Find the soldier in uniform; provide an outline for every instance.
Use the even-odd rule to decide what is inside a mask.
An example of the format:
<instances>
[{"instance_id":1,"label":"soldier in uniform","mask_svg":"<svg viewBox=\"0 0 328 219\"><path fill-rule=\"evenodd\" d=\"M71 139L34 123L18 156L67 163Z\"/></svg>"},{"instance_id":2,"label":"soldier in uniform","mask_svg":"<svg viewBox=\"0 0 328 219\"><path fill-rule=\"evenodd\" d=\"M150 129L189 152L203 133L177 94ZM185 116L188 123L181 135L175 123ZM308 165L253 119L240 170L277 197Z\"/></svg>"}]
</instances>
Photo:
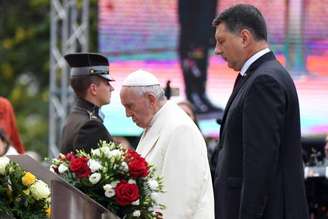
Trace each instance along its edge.
<instances>
[{"instance_id":1,"label":"soldier in uniform","mask_svg":"<svg viewBox=\"0 0 328 219\"><path fill-rule=\"evenodd\" d=\"M66 153L78 149L83 149L88 152L92 148L97 148L100 140L113 141L111 136L103 124L103 119L98 115L100 106L110 103L111 93L114 89L110 83L113 79L109 72L109 63L106 57L98 54L86 53L76 53L65 55L65 59L71 68L71 72L70 83L76 95L76 102L71 111L64 126L63 133L61 139L61 152Z\"/></svg>"}]
</instances>

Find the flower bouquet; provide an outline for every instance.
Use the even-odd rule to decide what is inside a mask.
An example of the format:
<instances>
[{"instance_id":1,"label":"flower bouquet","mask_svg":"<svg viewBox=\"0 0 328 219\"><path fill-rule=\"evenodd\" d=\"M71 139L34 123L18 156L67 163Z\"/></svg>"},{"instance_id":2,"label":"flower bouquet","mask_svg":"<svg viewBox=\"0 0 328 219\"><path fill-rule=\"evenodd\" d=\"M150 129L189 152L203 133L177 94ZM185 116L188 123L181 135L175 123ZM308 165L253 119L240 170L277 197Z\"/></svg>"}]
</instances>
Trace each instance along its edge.
<instances>
[{"instance_id":1,"label":"flower bouquet","mask_svg":"<svg viewBox=\"0 0 328 219\"><path fill-rule=\"evenodd\" d=\"M58 158L51 161L50 170L58 174L73 185L118 216L128 219L133 218L142 218L149 219L161 217L161 212L164 208L163 204L158 203L157 198L159 194L163 192L163 183L161 178L155 175L155 168L151 166L137 153L131 149L127 149L118 144L101 141L98 149L92 149L91 153L87 153L82 150L77 150L75 153L71 152L67 154L60 154Z\"/></svg>"},{"instance_id":2,"label":"flower bouquet","mask_svg":"<svg viewBox=\"0 0 328 219\"><path fill-rule=\"evenodd\" d=\"M6 218L29 219L39 219L46 218L50 217L50 190L47 184L42 181L37 179L33 174L29 172L25 172L18 164L10 160L8 157L5 156L0 158L0 217Z\"/></svg>"}]
</instances>

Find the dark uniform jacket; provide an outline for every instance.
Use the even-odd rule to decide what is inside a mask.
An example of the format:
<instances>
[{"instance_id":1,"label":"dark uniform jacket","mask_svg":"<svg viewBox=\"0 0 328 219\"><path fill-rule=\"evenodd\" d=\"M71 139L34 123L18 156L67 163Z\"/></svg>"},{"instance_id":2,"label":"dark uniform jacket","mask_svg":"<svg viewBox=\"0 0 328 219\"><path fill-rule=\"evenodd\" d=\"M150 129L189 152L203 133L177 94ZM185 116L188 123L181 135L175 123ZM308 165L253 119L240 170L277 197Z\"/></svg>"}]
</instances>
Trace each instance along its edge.
<instances>
[{"instance_id":1,"label":"dark uniform jacket","mask_svg":"<svg viewBox=\"0 0 328 219\"><path fill-rule=\"evenodd\" d=\"M289 74L279 63L275 58L272 52L262 56L252 64L234 90L228 102L226 107L220 132L220 146L215 173L214 186L216 219L308 219L307 205L304 186L304 175L301 154L300 131L300 119L298 99L294 84Z\"/></svg>"},{"instance_id":2,"label":"dark uniform jacket","mask_svg":"<svg viewBox=\"0 0 328 219\"><path fill-rule=\"evenodd\" d=\"M76 103L68 117L65 125L63 131L62 137L60 141L61 143L61 152L66 153L78 149L83 149L88 152L89 152L91 148L97 148L100 140L113 141L111 136L103 124L101 119L98 114L99 108L95 105L87 101L77 97Z\"/></svg>"}]
</instances>

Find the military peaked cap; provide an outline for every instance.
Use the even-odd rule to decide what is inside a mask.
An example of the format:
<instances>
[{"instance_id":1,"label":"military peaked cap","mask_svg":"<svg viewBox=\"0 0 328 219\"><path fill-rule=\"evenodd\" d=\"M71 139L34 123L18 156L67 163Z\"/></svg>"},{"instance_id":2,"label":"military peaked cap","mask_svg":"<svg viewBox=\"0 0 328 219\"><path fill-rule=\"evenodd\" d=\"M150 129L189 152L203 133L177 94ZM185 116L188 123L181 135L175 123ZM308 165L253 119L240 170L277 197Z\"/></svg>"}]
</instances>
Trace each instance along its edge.
<instances>
[{"instance_id":1,"label":"military peaked cap","mask_svg":"<svg viewBox=\"0 0 328 219\"><path fill-rule=\"evenodd\" d=\"M96 75L101 77L107 80L112 81L114 80L110 74L109 69L109 63L107 58L106 57L99 54L93 53L71 53L73 54L68 54L64 56L65 59L71 68L71 77L77 76L90 75Z\"/></svg>"}]
</instances>

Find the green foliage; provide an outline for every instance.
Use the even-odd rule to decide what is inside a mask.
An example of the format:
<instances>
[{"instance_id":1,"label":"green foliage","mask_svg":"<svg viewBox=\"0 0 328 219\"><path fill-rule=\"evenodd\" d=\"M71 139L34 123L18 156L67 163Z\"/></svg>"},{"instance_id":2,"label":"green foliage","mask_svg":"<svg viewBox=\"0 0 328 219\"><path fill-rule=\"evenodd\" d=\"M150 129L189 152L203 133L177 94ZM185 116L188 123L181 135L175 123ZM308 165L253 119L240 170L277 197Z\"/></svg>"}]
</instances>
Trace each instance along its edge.
<instances>
[{"instance_id":1,"label":"green foliage","mask_svg":"<svg viewBox=\"0 0 328 219\"><path fill-rule=\"evenodd\" d=\"M12 103L16 114L18 127L22 141L27 150L34 150L41 154L42 157L46 156L48 147L48 108L49 86L49 64L50 34L50 6L51 0L4 0L0 0L0 80L1 84L0 89L0 95L8 98ZM97 0L90 0L90 51L96 51L97 45Z\"/></svg>"}]
</instances>

